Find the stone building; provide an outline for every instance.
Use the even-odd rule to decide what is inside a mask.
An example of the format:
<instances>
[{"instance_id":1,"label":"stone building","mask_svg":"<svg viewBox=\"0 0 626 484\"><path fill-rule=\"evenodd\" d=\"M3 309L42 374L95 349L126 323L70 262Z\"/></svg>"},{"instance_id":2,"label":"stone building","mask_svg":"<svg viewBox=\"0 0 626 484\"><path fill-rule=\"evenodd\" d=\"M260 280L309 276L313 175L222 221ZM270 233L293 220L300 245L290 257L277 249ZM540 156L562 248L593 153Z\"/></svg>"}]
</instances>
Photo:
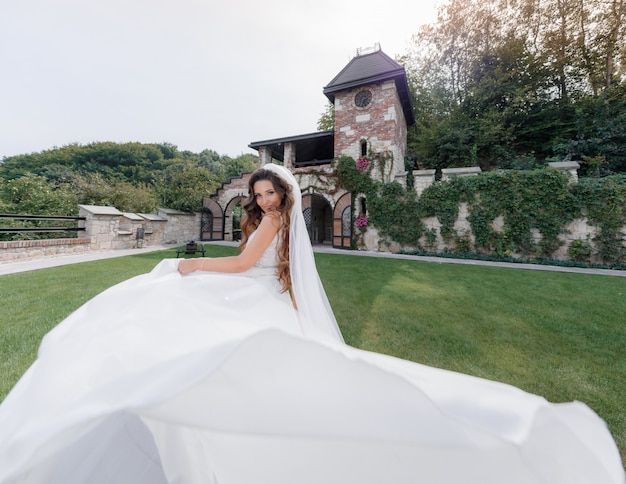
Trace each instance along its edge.
<instances>
[{"instance_id":1,"label":"stone building","mask_svg":"<svg viewBox=\"0 0 626 484\"><path fill-rule=\"evenodd\" d=\"M290 169L298 179L303 195L303 211L311 239L314 244L330 244L335 248L352 248L353 227L356 214L365 214L367 209L366 201L362 195L349 193L337 185L332 162L344 154L356 160L374 153L385 158L385 168L374 175L385 181L395 180L404 184L406 179L405 162L407 127L415 123L405 69L382 51L378 45L366 50L358 50L356 56L323 88L323 92L334 105L335 117L334 129L330 130L253 142L249 146L259 152L259 166L278 161ZM233 179L224 185L209 199L205 200L201 226L201 240L233 240L238 238L237 221L233 223L239 203L247 196L249 173Z\"/></svg>"}]
</instances>

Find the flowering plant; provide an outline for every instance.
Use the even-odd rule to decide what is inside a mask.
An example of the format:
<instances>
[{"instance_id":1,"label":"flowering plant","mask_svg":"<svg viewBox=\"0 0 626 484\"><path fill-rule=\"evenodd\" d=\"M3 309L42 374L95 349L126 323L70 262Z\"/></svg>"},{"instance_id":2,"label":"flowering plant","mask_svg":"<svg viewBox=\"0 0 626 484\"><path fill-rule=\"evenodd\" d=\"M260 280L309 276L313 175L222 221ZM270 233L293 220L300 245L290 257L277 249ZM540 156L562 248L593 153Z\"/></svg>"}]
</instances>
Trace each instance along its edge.
<instances>
[{"instance_id":1,"label":"flowering plant","mask_svg":"<svg viewBox=\"0 0 626 484\"><path fill-rule=\"evenodd\" d=\"M356 169L359 171L364 171L371 165L370 161L366 159L368 158L363 157L359 157L356 161Z\"/></svg>"},{"instance_id":2,"label":"flowering plant","mask_svg":"<svg viewBox=\"0 0 626 484\"><path fill-rule=\"evenodd\" d=\"M368 218L367 215L363 214L360 214L356 219L355 221L355 225L358 227L363 227L367 226L368 222Z\"/></svg>"}]
</instances>

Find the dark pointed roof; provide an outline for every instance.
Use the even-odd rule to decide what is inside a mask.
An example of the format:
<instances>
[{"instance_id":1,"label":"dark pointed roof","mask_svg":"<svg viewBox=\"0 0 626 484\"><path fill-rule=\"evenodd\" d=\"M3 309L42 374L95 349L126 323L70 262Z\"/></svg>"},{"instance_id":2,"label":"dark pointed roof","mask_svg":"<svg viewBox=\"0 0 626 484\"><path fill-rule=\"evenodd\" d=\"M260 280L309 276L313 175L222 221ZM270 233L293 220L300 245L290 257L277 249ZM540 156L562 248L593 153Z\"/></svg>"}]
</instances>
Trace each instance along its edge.
<instances>
[{"instance_id":1,"label":"dark pointed roof","mask_svg":"<svg viewBox=\"0 0 626 484\"><path fill-rule=\"evenodd\" d=\"M323 88L323 92L332 103L335 99L335 93L345 90L389 80L394 80L397 88L406 121L408 126L412 126L415 122L405 69L381 50L355 56L328 85Z\"/></svg>"}]
</instances>

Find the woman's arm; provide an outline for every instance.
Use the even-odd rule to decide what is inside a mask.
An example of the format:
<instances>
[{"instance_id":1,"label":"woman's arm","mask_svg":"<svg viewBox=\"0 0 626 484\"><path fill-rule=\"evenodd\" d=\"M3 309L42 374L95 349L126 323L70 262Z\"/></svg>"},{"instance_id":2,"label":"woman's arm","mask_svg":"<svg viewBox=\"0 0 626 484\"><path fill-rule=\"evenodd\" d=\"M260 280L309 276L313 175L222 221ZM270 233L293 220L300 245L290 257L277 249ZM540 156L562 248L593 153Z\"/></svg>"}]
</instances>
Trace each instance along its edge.
<instances>
[{"instance_id":1,"label":"woman's arm","mask_svg":"<svg viewBox=\"0 0 626 484\"><path fill-rule=\"evenodd\" d=\"M270 212L264 215L253 239L248 242L244 250L239 254L235 256L214 258L198 258L184 259L179 262L178 271L183 275L199 270L213 272L219 272L232 273L243 272L251 268L257 261L270 244L280 228L280 216L274 212Z\"/></svg>"}]
</instances>

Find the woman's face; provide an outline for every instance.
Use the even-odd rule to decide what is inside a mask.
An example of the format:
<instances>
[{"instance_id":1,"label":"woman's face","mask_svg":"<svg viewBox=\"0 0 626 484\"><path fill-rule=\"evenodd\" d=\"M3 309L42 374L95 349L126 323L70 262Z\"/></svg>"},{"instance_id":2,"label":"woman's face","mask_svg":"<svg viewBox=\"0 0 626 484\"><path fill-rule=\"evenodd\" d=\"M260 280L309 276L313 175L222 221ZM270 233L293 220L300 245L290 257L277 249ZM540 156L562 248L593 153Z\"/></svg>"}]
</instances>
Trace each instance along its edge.
<instances>
[{"instance_id":1,"label":"woman's face","mask_svg":"<svg viewBox=\"0 0 626 484\"><path fill-rule=\"evenodd\" d=\"M282 199L275 189L273 183L268 180L261 180L254 183L253 188L254 195L256 202L264 213L267 213L271 211L275 211L281 204Z\"/></svg>"}]
</instances>

